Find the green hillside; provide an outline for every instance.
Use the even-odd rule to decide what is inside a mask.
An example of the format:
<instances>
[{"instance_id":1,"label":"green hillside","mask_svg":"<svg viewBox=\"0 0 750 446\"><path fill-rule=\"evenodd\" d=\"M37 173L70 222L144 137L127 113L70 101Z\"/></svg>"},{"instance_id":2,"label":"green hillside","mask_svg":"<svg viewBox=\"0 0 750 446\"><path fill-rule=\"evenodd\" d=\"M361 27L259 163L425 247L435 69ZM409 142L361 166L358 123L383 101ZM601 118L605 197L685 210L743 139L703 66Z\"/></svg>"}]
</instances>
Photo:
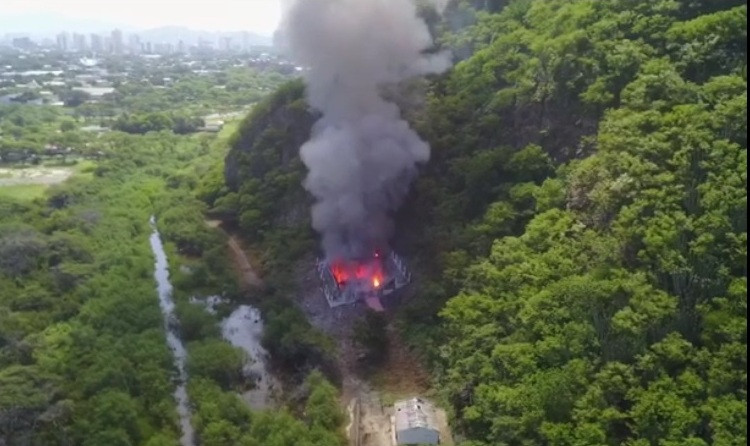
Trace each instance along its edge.
<instances>
[{"instance_id":1,"label":"green hillside","mask_svg":"<svg viewBox=\"0 0 750 446\"><path fill-rule=\"evenodd\" d=\"M446 74L428 81L426 102L406 107L404 114L432 147L432 157L399 214L395 247L409 258L415 269L417 294L401 308L400 327L434 370L435 384L452 409L457 433L465 437L464 445L740 445L746 440L746 165L746 5L741 1L520 0L505 2L452 2L443 18L430 23L444 45L465 56ZM235 193L212 204L234 215L258 240L283 252L308 245L307 217L288 211L308 204L299 182L304 169L290 156L310 127L309 113L290 127L290 116L304 109L300 87L289 86L246 122L228 158L253 174L234 184ZM279 234L297 234L293 241Z\"/></svg>"}]
</instances>

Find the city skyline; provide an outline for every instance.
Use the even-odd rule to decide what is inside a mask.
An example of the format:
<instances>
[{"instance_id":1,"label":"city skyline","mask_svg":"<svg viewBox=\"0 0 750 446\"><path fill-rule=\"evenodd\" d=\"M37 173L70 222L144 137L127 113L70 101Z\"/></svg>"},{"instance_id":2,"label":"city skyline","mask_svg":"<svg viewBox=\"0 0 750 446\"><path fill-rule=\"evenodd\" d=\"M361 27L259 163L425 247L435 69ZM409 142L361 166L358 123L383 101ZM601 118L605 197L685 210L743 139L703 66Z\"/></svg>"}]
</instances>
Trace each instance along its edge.
<instances>
[{"instance_id":1,"label":"city skyline","mask_svg":"<svg viewBox=\"0 0 750 446\"><path fill-rule=\"evenodd\" d=\"M84 53L92 55L101 54L130 55L147 54L165 54L214 51L229 52L246 51L259 47L267 46L270 42L250 32L224 32L208 33L192 32L185 28L180 29L169 28L160 33L158 29L139 33L125 33L117 27L109 32L99 33L60 32L51 38L35 39L28 37L0 38L0 44L6 44L22 50L33 50L37 48L53 48L65 52Z\"/></svg>"}]
</instances>

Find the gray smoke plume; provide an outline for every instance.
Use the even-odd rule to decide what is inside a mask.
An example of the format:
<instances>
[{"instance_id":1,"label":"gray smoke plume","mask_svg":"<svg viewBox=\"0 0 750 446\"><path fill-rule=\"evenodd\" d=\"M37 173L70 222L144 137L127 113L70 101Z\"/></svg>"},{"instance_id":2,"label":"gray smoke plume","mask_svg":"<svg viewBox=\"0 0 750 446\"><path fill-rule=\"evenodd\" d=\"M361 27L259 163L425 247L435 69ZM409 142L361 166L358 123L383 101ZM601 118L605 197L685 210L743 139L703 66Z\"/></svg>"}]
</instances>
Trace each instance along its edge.
<instances>
[{"instance_id":1,"label":"gray smoke plume","mask_svg":"<svg viewBox=\"0 0 750 446\"><path fill-rule=\"evenodd\" d=\"M429 148L400 116L399 107L382 99L381 88L416 76L444 71L449 65L449 55L424 53L433 43L426 24L419 18L413 0L298 0L289 5L283 22L281 35L292 57L305 68L304 74L309 104L322 113L322 117L314 126L311 139L301 147L301 157L309 171L303 185L316 199L312 212L313 227L322 234L324 250L328 256L350 258L372 253L373 249L386 243L392 231L391 215L401 204L417 172L416 166L429 160Z\"/></svg>"}]
</instances>

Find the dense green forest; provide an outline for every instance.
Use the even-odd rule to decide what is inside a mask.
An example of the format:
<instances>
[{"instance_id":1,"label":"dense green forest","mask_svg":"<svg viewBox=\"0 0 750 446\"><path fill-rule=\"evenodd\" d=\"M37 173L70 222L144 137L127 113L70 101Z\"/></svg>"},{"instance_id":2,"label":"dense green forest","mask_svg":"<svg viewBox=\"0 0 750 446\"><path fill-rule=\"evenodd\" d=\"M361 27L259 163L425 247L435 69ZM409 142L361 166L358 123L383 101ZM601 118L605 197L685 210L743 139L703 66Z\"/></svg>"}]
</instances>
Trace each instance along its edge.
<instances>
[{"instance_id":1,"label":"dense green forest","mask_svg":"<svg viewBox=\"0 0 750 446\"><path fill-rule=\"evenodd\" d=\"M416 273L417 292L400 311L399 326L435 371L435 383L452 409L456 429L466 445L663 445L746 444L746 5L742 1L520 0L492 2L451 2L442 19L424 9L433 31L461 59L448 74L428 80L425 104L404 104L403 113L432 147L432 157L399 215L395 247L410 258ZM227 159L225 176L231 192L210 197L209 206L243 226L249 237L275 253L305 250L310 237L308 216L297 211L310 204L298 183L305 170L294 155L311 130L312 112L305 110L302 84L290 84L245 119Z\"/></svg>"},{"instance_id":2,"label":"dense green forest","mask_svg":"<svg viewBox=\"0 0 750 446\"><path fill-rule=\"evenodd\" d=\"M424 1L420 9L441 48L453 51L456 63L448 73L393 88L404 116L430 145L433 153L398 215L393 247L407 258L415 278L393 322L433 372L435 390L450 413L457 441L461 446L560 445L664 446L745 445L747 437L747 254L746 3L733 0L453 0L441 15ZM0 108L0 148L7 153L56 140L93 156L71 178L33 201L0 195L0 445L177 445L180 432L173 394L176 376L154 287L149 215L155 215L168 252L180 334L187 347L192 421L200 446L331 446L344 444L334 341L310 324L295 302L297 265L310 261L316 248L298 148L308 138L317 113L306 105L302 81L288 82L262 101L235 127L218 135L190 134L203 107L189 105L196 95L234 107L254 100L281 81L231 70L208 80L186 76L172 89L139 84L108 102L63 109L17 105ZM266 323L263 342L292 390L279 410L251 411L236 394L249 386L241 372L243 353L223 340L217 323L241 302L260 307ZM251 294L241 292L227 258L226 234L205 225L206 215L238 230L258 257L266 288ZM353 334L376 355L384 355L384 317L370 315L371 332L361 328ZM189 300L192 296L223 295L227 300L214 316ZM96 136L79 131L84 122L103 120L120 130ZM426 92L425 100L411 100L415 91Z\"/></svg>"},{"instance_id":3,"label":"dense green forest","mask_svg":"<svg viewBox=\"0 0 750 446\"><path fill-rule=\"evenodd\" d=\"M178 445L179 431L173 395L176 375L171 352L167 347L153 279L154 259L148 244L150 215L156 215L168 251L181 337L188 347L188 392L192 405L192 423L201 446L329 446L341 443L343 417L338 404L338 391L319 373L300 373L301 388L287 408L253 413L236 394L250 385L242 375L243 353L222 340L217 324L235 304L244 301L227 258L225 236L204 224L204 205L197 198L211 189L209 167L221 164L226 139L207 134L184 136L166 132L135 135L113 132L101 138L104 157L64 183L48 189L44 197L32 201L12 196L0 197L0 438L6 445L84 445L97 446L142 445ZM189 301L195 295L221 294L230 300L216 316ZM37 109L23 112L32 115L43 112Z\"/></svg>"},{"instance_id":4,"label":"dense green forest","mask_svg":"<svg viewBox=\"0 0 750 446\"><path fill-rule=\"evenodd\" d=\"M402 225L426 234L403 236L426 267L424 293L405 317L419 342L433 342L438 381L454 410L457 425L474 445L531 444L729 445L746 443L746 166L746 5L738 2L611 1L513 1L497 14L478 13L478 23L452 37L455 44L471 45L476 53L434 84L427 109L416 124L432 144L434 159L418 185Z\"/></svg>"}]
</instances>

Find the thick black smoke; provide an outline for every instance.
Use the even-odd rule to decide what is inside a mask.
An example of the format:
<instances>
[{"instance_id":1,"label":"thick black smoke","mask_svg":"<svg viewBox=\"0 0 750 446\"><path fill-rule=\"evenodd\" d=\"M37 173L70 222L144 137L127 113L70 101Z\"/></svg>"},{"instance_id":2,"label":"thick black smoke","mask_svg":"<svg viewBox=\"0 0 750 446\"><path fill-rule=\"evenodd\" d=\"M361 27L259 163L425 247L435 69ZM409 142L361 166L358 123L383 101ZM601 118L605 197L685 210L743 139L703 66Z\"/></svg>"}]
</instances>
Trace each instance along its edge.
<instances>
[{"instance_id":1,"label":"thick black smoke","mask_svg":"<svg viewBox=\"0 0 750 446\"><path fill-rule=\"evenodd\" d=\"M373 249L386 243L392 231L391 215L400 205L417 172L416 165L429 160L429 148L401 117L397 106L384 100L380 93L382 87L416 76L444 71L450 64L447 55L425 54L433 43L426 24L419 18L413 0L296 0L287 9L281 35L295 62L303 66L309 104L323 114L314 127L311 139L301 147L301 158L310 171L303 184L317 199L312 211L313 227L322 234L324 250L329 257L351 258L371 253Z\"/></svg>"}]
</instances>

